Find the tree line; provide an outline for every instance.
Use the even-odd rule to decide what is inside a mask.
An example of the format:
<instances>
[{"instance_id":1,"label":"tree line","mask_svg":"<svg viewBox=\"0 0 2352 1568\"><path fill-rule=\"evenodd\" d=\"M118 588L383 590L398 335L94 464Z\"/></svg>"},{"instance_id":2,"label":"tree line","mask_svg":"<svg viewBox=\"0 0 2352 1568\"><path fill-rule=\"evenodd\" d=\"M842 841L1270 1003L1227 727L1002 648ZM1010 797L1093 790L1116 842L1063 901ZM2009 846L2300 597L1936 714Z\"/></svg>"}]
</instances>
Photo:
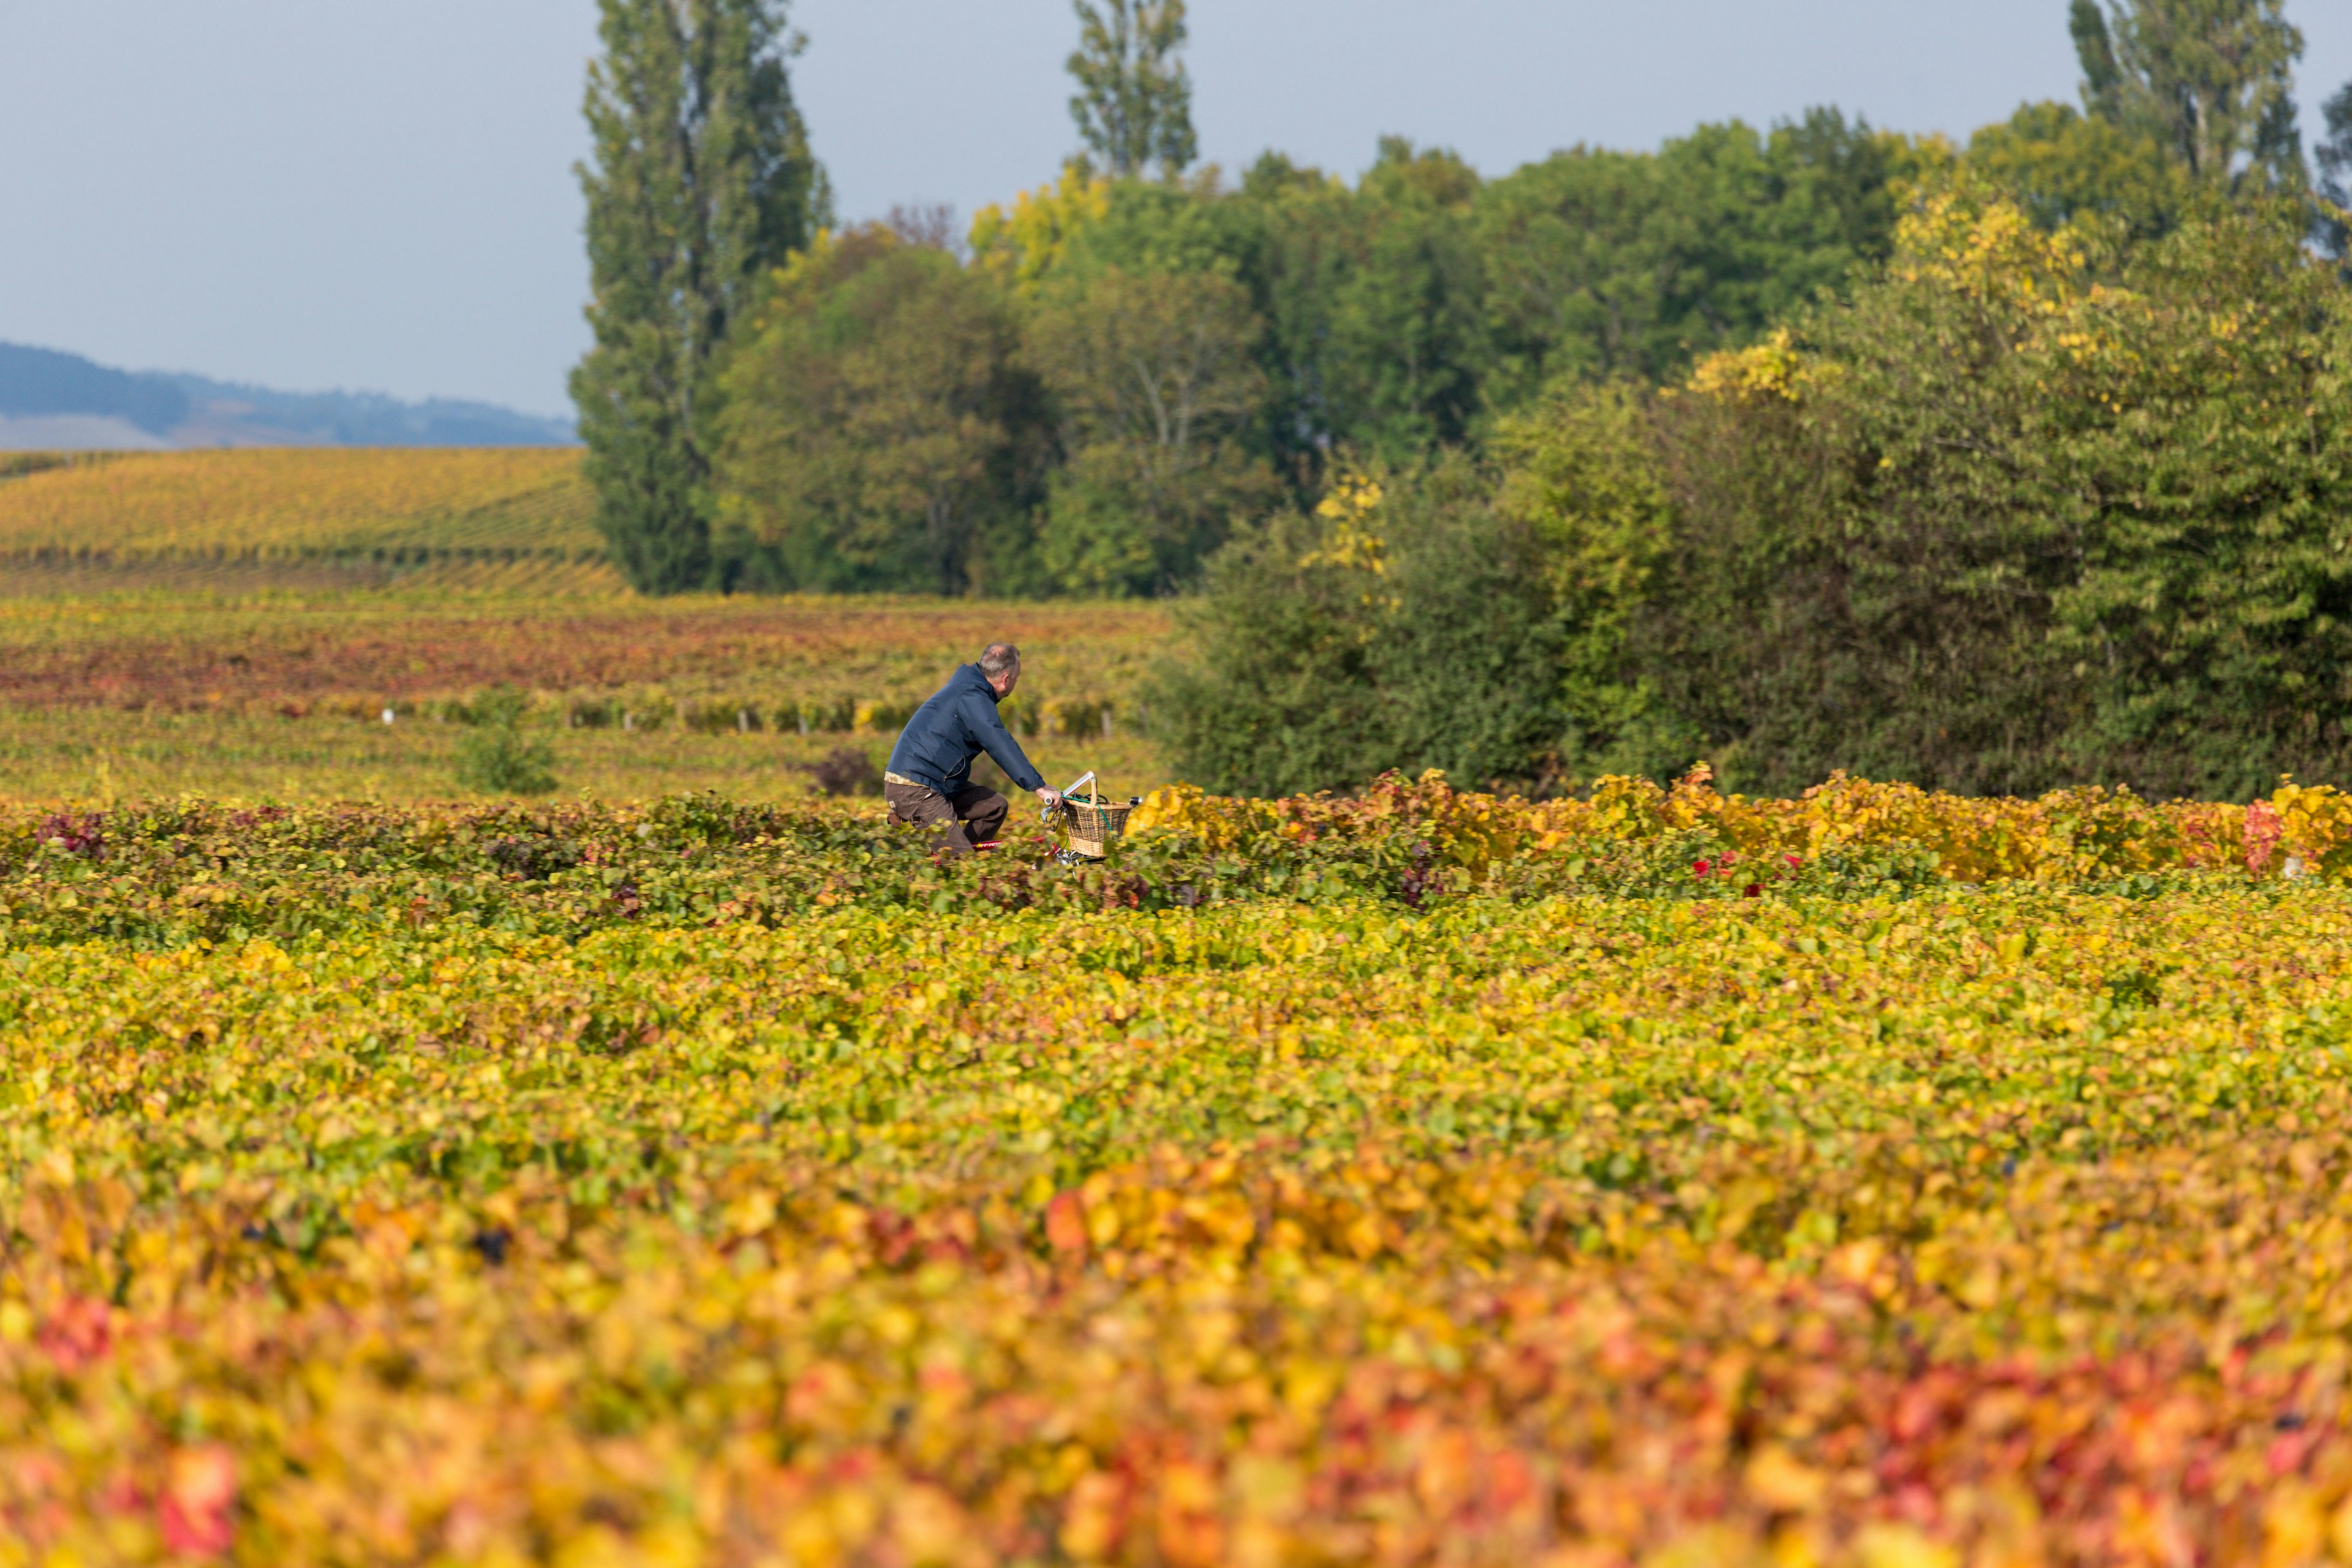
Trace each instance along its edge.
<instances>
[{"instance_id":1,"label":"tree line","mask_svg":"<svg viewBox=\"0 0 2352 1568\"><path fill-rule=\"evenodd\" d=\"M2034 103L1959 143L1890 133L1827 108L1763 130L1727 121L1642 153L1577 146L1491 180L1449 153L1391 138L1352 184L1269 153L1235 178L1194 167L1181 0L1079 0L1072 109L1084 149L1055 179L960 228L940 211L838 225L789 89L796 43L773 0L604 0L604 54L590 81L597 163L586 171L597 343L574 380L613 553L639 588L1139 595L1194 590L1195 652L1160 702L1192 775L1233 789L1341 787L1401 763L1536 787L1569 787L1600 769L1670 772L1703 752L1735 784L1791 789L1839 765L1980 790L2121 776L2147 788L2244 793L2283 765L2333 768L2344 738L2336 531L2349 527L2342 328L2352 84L2332 97L2307 161L2290 90L2303 40L2275 0L2072 0L2082 104Z\"/></svg>"}]
</instances>

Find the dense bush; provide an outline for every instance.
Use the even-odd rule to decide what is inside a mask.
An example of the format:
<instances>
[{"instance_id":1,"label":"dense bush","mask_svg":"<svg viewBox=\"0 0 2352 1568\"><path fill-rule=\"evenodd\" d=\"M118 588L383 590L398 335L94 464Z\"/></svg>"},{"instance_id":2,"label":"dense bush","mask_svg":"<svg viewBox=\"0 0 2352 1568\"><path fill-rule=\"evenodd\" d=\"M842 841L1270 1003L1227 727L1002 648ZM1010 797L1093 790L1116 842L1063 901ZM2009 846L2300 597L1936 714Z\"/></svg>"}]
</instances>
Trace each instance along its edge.
<instances>
[{"instance_id":1,"label":"dense bush","mask_svg":"<svg viewBox=\"0 0 2352 1568\"><path fill-rule=\"evenodd\" d=\"M2133 241L2109 214L2053 231L1961 171L1914 201L1885 268L1758 343L1702 360L1685 385L1655 395L1570 380L1489 427L1482 464L1458 458L1400 472L1377 505L1265 528L1220 561L1197 616L1198 657L1168 694L1181 766L1215 787L1269 790L1358 784L1388 766L1439 766L1477 779L1571 785L1610 771L1667 776L1704 756L1737 788L1790 794L1840 770L1980 795L2119 782L2149 795L2243 799L2283 773L2336 779L2352 770L2352 304L2332 269L2304 248L2297 212L2203 207L2158 239Z\"/></svg>"},{"instance_id":2,"label":"dense bush","mask_svg":"<svg viewBox=\"0 0 2352 1568\"><path fill-rule=\"evenodd\" d=\"M1563 636L1539 533L1488 503L1482 475L1458 458L1423 471L1343 482L1311 517L1285 516L1235 542L1212 563L1209 590L1191 609L1192 653L1165 675L1155 708L1185 775L1220 791L1269 795L1353 785L1391 768L1440 768L1459 778L1528 783L1554 767L1565 736L1559 677Z\"/></svg>"},{"instance_id":3,"label":"dense bush","mask_svg":"<svg viewBox=\"0 0 2352 1568\"><path fill-rule=\"evenodd\" d=\"M555 790L552 745L543 737L527 734L524 728L529 704L528 694L502 685L485 691L460 710L459 718L471 728L460 745L457 774L460 784L491 795L539 795Z\"/></svg>"},{"instance_id":4,"label":"dense bush","mask_svg":"<svg viewBox=\"0 0 2352 1568\"><path fill-rule=\"evenodd\" d=\"M1674 513L1651 447L1642 397L1625 382L1587 386L1572 381L1556 384L1527 412L1499 420L1487 444L1496 469L1495 506L1499 514L1531 531L1559 634L1559 697L1567 728L1559 762L1565 783L1613 772L1669 777L1697 753L1698 737L1654 700L1656 679L1630 666L1626 641L1651 598L1654 580L1673 539Z\"/></svg>"},{"instance_id":5,"label":"dense bush","mask_svg":"<svg viewBox=\"0 0 2352 1568\"><path fill-rule=\"evenodd\" d=\"M1905 223L1887 274L1774 342L1701 364L1688 391L1661 401L1654 442L1676 510L1675 537L1628 658L1657 688L1663 710L1696 726L1727 779L1785 792L1840 767L1969 792L2031 792L2076 781L2127 782L2146 793L2243 797L2284 772L2336 778L2352 760L2352 308L2336 278L2304 249L2293 218L2210 214L2142 248L2105 252L2077 233L2039 234L2017 207L1960 189L1927 199Z\"/></svg>"}]
</instances>

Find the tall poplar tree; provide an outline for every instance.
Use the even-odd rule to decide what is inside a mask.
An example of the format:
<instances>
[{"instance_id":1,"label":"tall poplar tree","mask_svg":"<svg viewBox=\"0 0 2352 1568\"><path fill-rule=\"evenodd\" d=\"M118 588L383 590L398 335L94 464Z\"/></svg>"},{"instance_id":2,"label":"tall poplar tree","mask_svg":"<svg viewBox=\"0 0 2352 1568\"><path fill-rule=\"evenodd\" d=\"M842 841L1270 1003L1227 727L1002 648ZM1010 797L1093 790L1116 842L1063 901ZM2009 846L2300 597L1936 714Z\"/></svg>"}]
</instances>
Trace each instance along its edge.
<instances>
[{"instance_id":1,"label":"tall poplar tree","mask_svg":"<svg viewBox=\"0 0 2352 1568\"><path fill-rule=\"evenodd\" d=\"M2306 182L2292 92L2294 65L2305 50L2304 36L2283 15L2283 0L2070 0L2070 27L2083 69L2085 107L2093 115L2148 137L2171 152L2207 186L2234 193L2252 184L2300 191Z\"/></svg>"},{"instance_id":2,"label":"tall poplar tree","mask_svg":"<svg viewBox=\"0 0 2352 1568\"><path fill-rule=\"evenodd\" d=\"M2322 213L2317 226L2322 241L2337 259L2352 263L2352 224L2347 224L2347 209L2352 209L2352 82L2347 82L2322 104L2325 135L2313 150L2319 174L2319 194L2332 208Z\"/></svg>"},{"instance_id":3,"label":"tall poplar tree","mask_svg":"<svg viewBox=\"0 0 2352 1568\"><path fill-rule=\"evenodd\" d=\"M1188 73L1177 55L1188 37L1185 0L1073 0L1081 26L1081 47L1069 57L1066 67L1081 89L1069 102L1084 142L1115 177L1133 177L1156 162L1164 175L1179 174L1197 157L1197 142L1190 116L1191 96Z\"/></svg>"},{"instance_id":4,"label":"tall poplar tree","mask_svg":"<svg viewBox=\"0 0 2352 1568\"><path fill-rule=\"evenodd\" d=\"M595 342L571 378L602 531L624 575L643 593L674 593L703 587L713 582L709 485L717 358L759 278L806 244L825 216L826 190L791 90L787 64L803 41L788 26L782 0L601 0L603 57L590 65L585 112L594 141L593 165L581 165L593 298L587 310Z\"/></svg>"}]
</instances>

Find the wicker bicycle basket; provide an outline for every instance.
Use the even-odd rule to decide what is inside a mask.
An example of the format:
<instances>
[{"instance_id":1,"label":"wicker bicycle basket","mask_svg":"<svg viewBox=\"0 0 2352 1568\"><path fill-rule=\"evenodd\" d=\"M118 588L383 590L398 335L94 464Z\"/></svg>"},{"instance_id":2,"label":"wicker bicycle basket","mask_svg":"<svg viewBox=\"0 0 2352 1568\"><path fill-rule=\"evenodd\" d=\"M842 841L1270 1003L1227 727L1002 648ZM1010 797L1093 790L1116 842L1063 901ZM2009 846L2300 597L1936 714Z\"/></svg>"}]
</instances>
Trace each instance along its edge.
<instances>
[{"instance_id":1,"label":"wicker bicycle basket","mask_svg":"<svg viewBox=\"0 0 2352 1568\"><path fill-rule=\"evenodd\" d=\"M1066 792L1059 813L1067 837L1067 849L1076 854L1100 859L1107 854L1108 842L1123 836L1133 805L1114 802L1103 795L1101 788L1090 773ZM1082 785L1090 791L1083 795L1076 793Z\"/></svg>"}]
</instances>

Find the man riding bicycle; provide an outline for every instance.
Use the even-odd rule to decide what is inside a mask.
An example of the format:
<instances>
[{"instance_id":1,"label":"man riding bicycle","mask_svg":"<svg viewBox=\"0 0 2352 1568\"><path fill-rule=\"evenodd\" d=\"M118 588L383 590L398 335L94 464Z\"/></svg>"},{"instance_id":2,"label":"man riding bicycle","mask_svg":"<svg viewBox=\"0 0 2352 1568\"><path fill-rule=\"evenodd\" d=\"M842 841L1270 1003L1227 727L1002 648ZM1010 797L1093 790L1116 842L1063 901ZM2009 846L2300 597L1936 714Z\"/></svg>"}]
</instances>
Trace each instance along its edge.
<instances>
[{"instance_id":1,"label":"man riding bicycle","mask_svg":"<svg viewBox=\"0 0 2352 1568\"><path fill-rule=\"evenodd\" d=\"M985 751L1018 787L1034 791L1049 808L1060 803L1061 794L1046 786L999 716L996 706L1013 691L1020 674L1020 651L1009 643L990 644L974 664L963 666L912 715L894 747L885 775L885 795L894 821L944 830L946 850L960 855L997 837L1011 808L996 791L971 783L970 770L976 757Z\"/></svg>"}]
</instances>

